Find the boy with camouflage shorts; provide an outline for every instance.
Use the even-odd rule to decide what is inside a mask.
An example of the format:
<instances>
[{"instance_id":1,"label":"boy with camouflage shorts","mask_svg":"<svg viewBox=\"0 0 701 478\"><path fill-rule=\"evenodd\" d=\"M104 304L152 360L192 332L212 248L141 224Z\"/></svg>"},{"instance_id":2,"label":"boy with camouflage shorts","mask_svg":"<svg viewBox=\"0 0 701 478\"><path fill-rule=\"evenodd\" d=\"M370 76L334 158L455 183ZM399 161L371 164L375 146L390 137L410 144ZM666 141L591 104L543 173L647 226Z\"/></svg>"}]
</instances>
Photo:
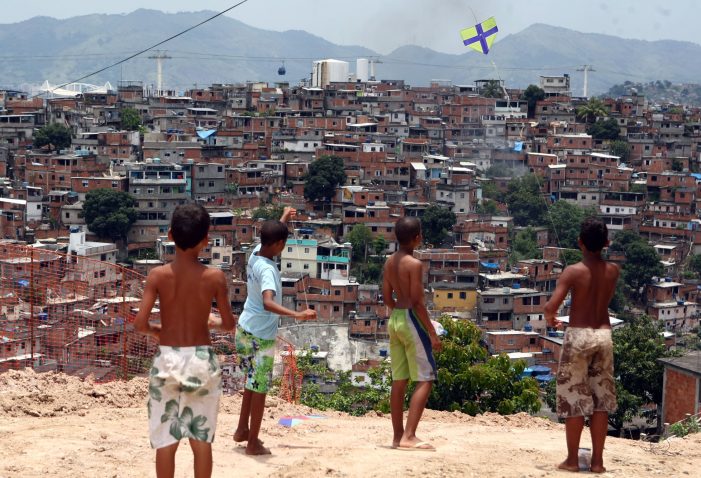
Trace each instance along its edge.
<instances>
[{"instance_id":1,"label":"boy with camouflage shorts","mask_svg":"<svg viewBox=\"0 0 701 478\"><path fill-rule=\"evenodd\" d=\"M590 218L583 221L578 242L583 255L583 261L567 267L559 277L556 288L544 311L547 324L552 327L560 327L561 323L556 320L556 312L569 291L573 294L570 315L570 324L565 333L557 378L557 413L565 419L568 456L557 468L574 472L579 471L578 455L580 438L586 416L590 416L590 429L592 440L591 472L604 473L603 450L608 427L608 413L615 411L617 403L613 373L613 348L608 306L613 296L619 275L618 265L607 262L602 258L602 249L609 244L607 226L598 219Z\"/></svg>"}]
</instances>

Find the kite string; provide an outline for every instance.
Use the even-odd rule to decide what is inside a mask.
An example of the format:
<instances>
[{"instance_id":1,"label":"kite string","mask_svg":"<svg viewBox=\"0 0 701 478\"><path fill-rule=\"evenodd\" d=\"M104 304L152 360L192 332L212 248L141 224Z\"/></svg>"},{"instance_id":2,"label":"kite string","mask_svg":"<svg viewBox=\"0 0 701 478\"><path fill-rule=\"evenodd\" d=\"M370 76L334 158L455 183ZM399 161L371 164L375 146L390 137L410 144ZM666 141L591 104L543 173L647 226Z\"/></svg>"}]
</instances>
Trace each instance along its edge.
<instances>
[{"instance_id":1,"label":"kite string","mask_svg":"<svg viewBox=\"0 0 701 478\"><path fill-rule=\"evenodd\" d=\"M303 265L301 256L300 249L302 245L300 240L298 237L298 232L299 228L295 227L295 223L299 224L299 221L294 221L294 219L291 223L293 227L293 232L295 240L296 246L295 248L298 262ZM310 309L309 308L307 293L307 287L304 280L304 272L302 272L302 278L301 276L304 297L306 309Z\"/></svg>"},{"instance_id":2,"label":"kite string","mask_svg":"<svg viewBox=\"0 0 701 478\"><path fill-rule=\"evenodd\" d=\"M474 19L475 24L477 24L480 22L477 19L477 17L473 9L468 4L468 8L472 14Z\"/></svg>"}]
</instances>

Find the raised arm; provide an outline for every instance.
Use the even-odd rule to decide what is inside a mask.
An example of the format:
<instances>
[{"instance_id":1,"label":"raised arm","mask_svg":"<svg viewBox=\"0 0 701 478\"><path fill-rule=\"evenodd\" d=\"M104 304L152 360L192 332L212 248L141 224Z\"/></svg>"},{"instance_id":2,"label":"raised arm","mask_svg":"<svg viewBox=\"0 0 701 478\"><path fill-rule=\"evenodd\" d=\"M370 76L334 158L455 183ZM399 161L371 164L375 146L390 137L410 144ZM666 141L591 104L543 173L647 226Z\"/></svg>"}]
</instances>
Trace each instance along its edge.
<instances>
[{"instance_id":1,"label":"raised arm","mask_svg":"<svg viewBox=\"0 0 701 478\"><path fill-rule=\"evenodd\" d=\"M280 219L281 223L287 224L288 220L292 219L297 216L296 215L296 209L291 207L285 207L282 215Z\"/></svg>"},{"instance_id":2,"label":"raised arm","mask_svg":"<svg viewBox=\"0 0 701 478\"><path fill-rule=\"evenodd\" d=\"M570 289L572 285L572 281L576 272L572 267L566 267L558 279L556 287L550 299L544 306L544 313L547 325L551 327L558 327L562 325L556 321L556 313Z\"/></svg>"},{"instance_id":3,"label":"raised arm","mask_svg":"<svg viewBox=\"0 0 701 478\"><path fill-rule=\"evenodd\" d=\"M148 275L146 280L141 303L134 322L135 330L141 333L159 338L160 330L160 325L154 325L150 324L149 319L158 294L157 290L158 274L157 269L153 269Z\"/></svg>"}]
</instances>

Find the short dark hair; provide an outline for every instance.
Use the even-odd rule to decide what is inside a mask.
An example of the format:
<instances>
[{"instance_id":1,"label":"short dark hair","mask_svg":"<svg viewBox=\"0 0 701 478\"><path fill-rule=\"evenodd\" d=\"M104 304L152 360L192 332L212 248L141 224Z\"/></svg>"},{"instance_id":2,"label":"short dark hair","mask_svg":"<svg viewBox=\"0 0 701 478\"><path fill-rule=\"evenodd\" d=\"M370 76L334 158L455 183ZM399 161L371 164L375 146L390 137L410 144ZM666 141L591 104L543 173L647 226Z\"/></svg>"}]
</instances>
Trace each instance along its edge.
<instances>
[{"instance_id":1,"label":"short dark hair","mask_svg":"<svg viewBox=\"0 0 701 478\"><path fill-rule=\"evenodd\" d=\"M608 233L607 226L599 219L595 217L589 217L583 221L580 231L580 235L579 237L588 251L593 252L598 252L602 250L608 239Z\"/></svg>"},{"instance_id":2,"label":"short dark hair","mask_svg":"<svg viewBox=\"0 0 701 478\"><path fill-rule=\"evenodd\" d=\"M170 226L172 237L177 247L183 250L189 249L197 245L207 236L210 225L210 217L206 209L198 203L188 203L177 206L173 213Z\"/></svg>"},{"instance_id":3,"label":"short dark hair","mask_svg":"<svg viewBox=\"0 0 701 478\"><path fill-rule=\"evenodd\" d=\"M398 242L402 245L409 243L421 233L421 224L418 218L414 217L401 217L395 224L395 235Z\"/></svg>"},{"instance_id":4,"label":"short dark hair","mask_svg":"<svg viewBox=\"0 0 701 478\"><path fill-rule=\"evenodd\" d=\"M281 240L287 240L289 233L287 226L279 220L267 220L262 224L260 236L262 245L265 246L271 245Z\"/></svg>"}]
</instances>

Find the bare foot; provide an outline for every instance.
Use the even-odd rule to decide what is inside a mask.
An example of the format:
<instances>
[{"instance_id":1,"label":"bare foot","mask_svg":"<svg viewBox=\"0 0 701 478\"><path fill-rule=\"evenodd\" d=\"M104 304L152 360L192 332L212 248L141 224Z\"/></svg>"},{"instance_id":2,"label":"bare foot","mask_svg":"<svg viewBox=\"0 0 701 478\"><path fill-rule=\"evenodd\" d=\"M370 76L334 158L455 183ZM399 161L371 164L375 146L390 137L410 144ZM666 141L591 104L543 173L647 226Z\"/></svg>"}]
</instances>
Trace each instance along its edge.
<instances>
[{"instance_id":1,"label":"bare foot","mask_svg":"<svg viewBox=\"0 0 701 478\"><path fill-rule=\"evenodd\" d=\"M574 464L575 465L571 464L566 460L564 461L558 465L558 469L573 472L579 472L579 466L578 462Z\"/></svg>"},{"instance_id":2,"label":"bare foot","mask_svg":"<svg viewBox=\"0 0 701 478\"><path fill-rule=\"evenodd\" d=\"M242 430L238 429L234 432L233 436L233 440L238 443L243 442L248 440L249 430L247 429Z\"/></svg>"},{"instance_id":3,"label":"bare foot","mask_svg":"<svg viewBox=\"0 0 701 478\"><path fill-rule=\"evenodd\" d=\"M255 444L249 442L246 448L245 454L249 455L271 455L271 450L263 446L259 439Z\"/></svg>"},{"instance_id":4,"label":"bare foot","mask_svg":"<svg viewBox=\"0 0 701 478\"><path fill-rule=\"evenodd\" d=\"M590 467L590 471L593 473L604 473L606 472L606 468L602 465L593 465Z\"/></svg>"},{"instance_id":5,"label":"bare foot","mask_svg":"<svg viewBox=\"0 0 701 478\"><path fill-rule=\"evenodd\" d=\"M414 436L413 438L409 439L402 438L397 448L404 450L429 451L435 451L435 447L433 447L430 443L423 441L418 438Z\"/></svg>"}]
</instances>

